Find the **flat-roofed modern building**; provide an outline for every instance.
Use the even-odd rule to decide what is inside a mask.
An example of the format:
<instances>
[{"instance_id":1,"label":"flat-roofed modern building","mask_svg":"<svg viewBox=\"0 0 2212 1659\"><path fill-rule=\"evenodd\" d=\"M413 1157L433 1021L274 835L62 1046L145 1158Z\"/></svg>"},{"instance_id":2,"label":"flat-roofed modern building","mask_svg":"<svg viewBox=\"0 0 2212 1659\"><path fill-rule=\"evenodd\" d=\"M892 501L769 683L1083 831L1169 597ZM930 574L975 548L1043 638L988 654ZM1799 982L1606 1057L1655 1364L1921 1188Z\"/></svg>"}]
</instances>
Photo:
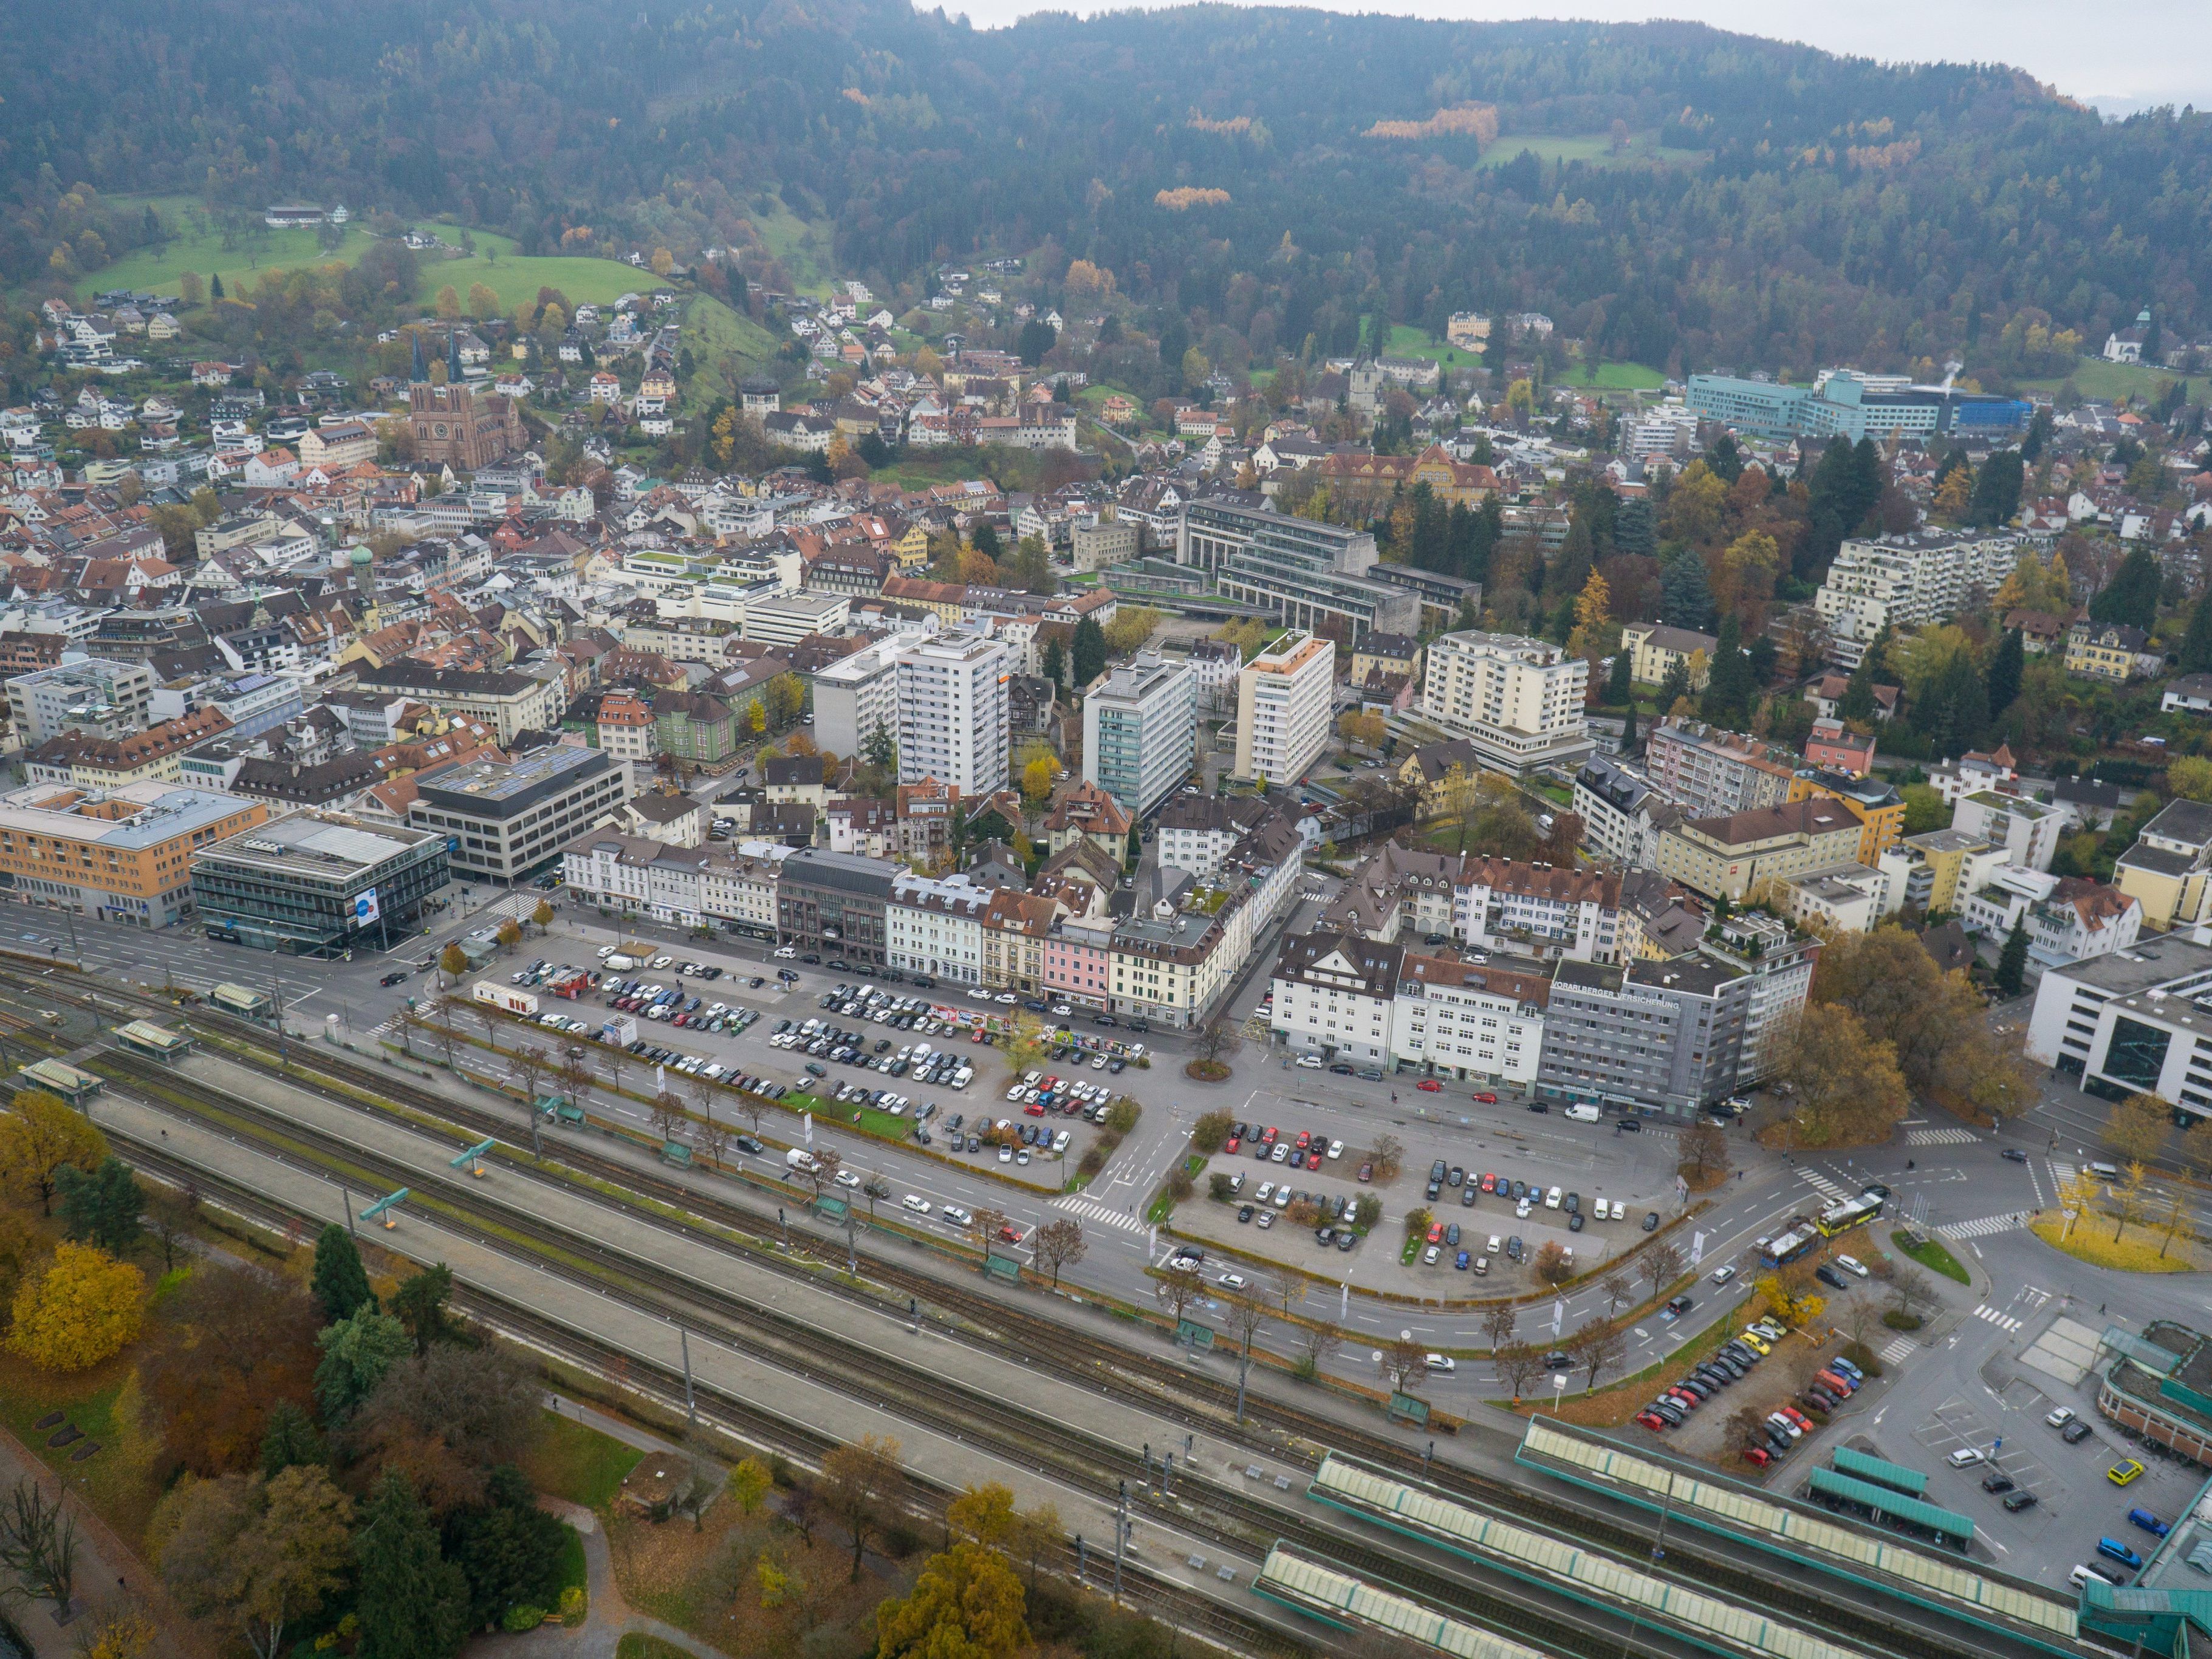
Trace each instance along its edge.
<instances>
[{"instance_id":1,"label":"flat-roofed modern building","mask_svg":"<svg viewBox=\"0 0 2212 1659\"><path fill-rule=\"evenodd\" d=\"M289 954L334 957L357 947L381 949L413 933L424 900L449 879L446 837L428 830L372 824L342 814L301 811L247 830L200 848L191 858L191 882L196 909L210 938Z\"/></svg>"},{"instance_id":2,"label":"flat-roofed modern building","mask_svg":"<svg viewBox=\"0 0 2212 1659\"><path fill-rule=\"evenodd\" d=\"M823 749L842 757L862 757L872 735L880 730L896 741L898 730L896 658L900 650L924 637L921 629L900 629L820 669L812 674L814 736Z\"/></svg>"},{"instance_id":3,"label":"flat-roofed modern building","mask_svg":"<svg viewBox=\"0 0 2212 1659\"><path fill-rule=\"evenodd\" d=\"M1334 693L1334 643L1298 629L1279 637L1243 666L1239 676L1234 775L1289 785L1302 778L1321 757L1328 741Z\"/></svg>"},{"instance_id":4,"label":"flat-roofed modern building","mask_svg":"<svg viewBox=\"0 0 2212 1659\"><path fill-rule=\"evenodd\" d=\"M144 781L104 793L70 786L34 785L0 796L0 896L151 928L171 925L190 914L193 903L190 859L195 848L266 821L267 803L171 783Z\"/></svg>"},{"instance_id":5,"label":"flat-roofed modern building","mask_svg":"<svg viewBox=\"0 0 2212 1659\"><path fill-rule=\"evenodd\" d=\"M1423 690L1423 708L1429 720L1472 742L1480 759L1517 775L1546 763L1572 769L1595 750L1583 713L1588 662L1540 639L1467 629L1439 636L1428 646Z\"/></svg>"},{"instance_id":6,"label":"flat-roofed modern building","mask_svg":"<svg viewBox=\"0 0 2212 1659\"><path fill-rule=\"evenodd\" d=\"M2212 949L2173 934L2138 939L2130 948L2046 969L2039 983L2024 1047L2028 1060L2079 1078L2083 1091L2116 1102L2137 1093L2155 1094L2193 1121L2212 1115Z\"/></svg>"},{"instance_id":7,"label":"flat-roofed modern building","mask_svg":"<svg viewBox=\"0 0 2212 1659\"><path fill-rule=\"evenodd\" d=\"M447 837L451 867L457 873L510 882L555 858L581 832L599 823L626 798L625 768L601 750L553 745L528 753L514 762L469 761L422 774L409 823L438 831Z\"/></svg>"},{"instance_id":8,"label":"flat-roofed modern building","mask_svg":"<svg viewBox=\"0 0 2212 1659\"><path fill-rule=\"evenodd\" d=\"M1015 664L1008 644L979 633L959 632L907 644L896 653L899 781L911 784L933 777L967 794L987 794L1007 786L1009 769L1010 719L1009 679Z\"/></svg>"},{"instance_id":9,"label":"flat-roofed modern building","mask_svg":"<svg viewBox=\"0 0 2212 1659\"><path fill-rule=\"evenodd\" d=\"M1413 635L1419 632L1422 598L1418 592L1369 578L1378 556L1372 534L1276 512L1270 507L1209 499L1185 503L1177 527L1176 562L1212 573L1216 590L1224 598L1269 610L1288 627L1311 629L1329 617L1344 623L1353 642L1374 631Z\"/></svg>"},{"instance_id":10,"label":"flat-roofed modern building","mask_svg":"<svg viewBox=\"0 0 2212 1659\"><path fill-rule=\"evenodd\" d=\"M1113 669L1103 683L1093 686L1085 699L1083 778L1100 787L1133 817L1143 817L1174 793L1192 771L1195 757L1197 678L1188 661L1169 661L1154 651L1142 651L1130 664Z\"/></svg>"},{"instance_id":11,"label":"flat-roofed modern building","mask_svg":"<svg viewBox=\"0 0 2212 1659\"><path fill-rule=\"evenodd\" d=\"M778 935L781 942L848 962L856 967L879 968L887 964L890 941L887 914L901 866L889 861L809 848L800 848L781 861L776 893Z\"/></svg>"},{"instance_id":12,"label":"flat-roofed modern building","mask_svg":"<svg viewBox=\"0 0 2212 1659\"><path fill-rule=\"evenodd\" d=\"M53 666L17 677L6 682L11 721L24 750L33 749L64 730L81 730L98 737L120 737L142 730L149 723L155 676L147 664L72 655Z\"/></svg>"}]
</instances>

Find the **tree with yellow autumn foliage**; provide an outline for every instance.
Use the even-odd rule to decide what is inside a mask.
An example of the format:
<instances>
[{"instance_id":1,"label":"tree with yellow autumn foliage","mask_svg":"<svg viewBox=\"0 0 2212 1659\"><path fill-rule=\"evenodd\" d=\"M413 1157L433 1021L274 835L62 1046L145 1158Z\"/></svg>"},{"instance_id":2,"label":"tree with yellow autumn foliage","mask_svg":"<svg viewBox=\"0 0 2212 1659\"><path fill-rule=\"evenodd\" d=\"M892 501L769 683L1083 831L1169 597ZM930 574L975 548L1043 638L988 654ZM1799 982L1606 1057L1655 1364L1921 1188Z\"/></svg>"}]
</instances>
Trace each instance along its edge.
<instances>
[{"instance_id":1,"label":"tree with yellow autumn foliage","mask_svg":"<svg viewBox=\"0 0 2212 1659\"><path fill-rule=\"evenodd\" d=\"M968 1659L1009 1659L1030 1644L1024 1587L1013 1570L996 1551L964 1540L928 1559L908 1596L884 1601L878 1607L878 1659L937 1659L938 1655Z\"/></svg>"},{"instance_id":2,"label":"tree with yellow autumn foliage","mask_svg":"<svg viewBox=\"0 0 2212 1659\"><path fill-rule=\"evenodd\" d=\"M1610 613L1611 593L1609 585L1597 570L1593 568L1575 601L1575 625L1566 646L1570 654L1582 657L1593 663L1617 645L1620 631Z\"/></svg>"},{"instance_id":3,"label":"tree with yellow autumn foliage","mask_svg":"<svg viewBox=\"0 0 2212 1659\"><path fill-rule=\"evenodd\" d=\"M95 1247L64 1242L41 1271L27 1275L17 1289L13 1305L14 1323L8 1340L9 1349L46 1370L67 1372L85 1370L109 1358L137 1336L142 1321L144 1279L139 1269Z\"/></svg>"},{"instance_id":4,"label":"tree with yellow autumn foliage","mask_svg":"<svg viewBox=\"0 0 2212 1659\"><path fill-rule=\"evenodd\" d=\"M35 1196L44 1214L50 1215L63 1167L73 1167L88 1174L98 1168L108 1153L105 1138L86 1116L49 1091L32 1090L17 1093L9 1111L0 1116L0 1186L24 1202Z\"/></svg>"}]
</instances>

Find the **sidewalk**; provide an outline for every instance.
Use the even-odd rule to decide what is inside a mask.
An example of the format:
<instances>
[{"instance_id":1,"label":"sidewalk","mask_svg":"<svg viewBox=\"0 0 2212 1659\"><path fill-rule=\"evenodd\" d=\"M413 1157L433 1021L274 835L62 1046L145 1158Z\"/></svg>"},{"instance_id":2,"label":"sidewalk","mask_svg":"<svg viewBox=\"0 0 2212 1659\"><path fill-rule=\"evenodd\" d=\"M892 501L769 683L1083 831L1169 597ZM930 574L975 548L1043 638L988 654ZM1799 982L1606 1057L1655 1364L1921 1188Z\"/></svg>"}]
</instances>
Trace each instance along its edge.
<instances>
[{"instance_id":1,"label":"sidewalk","mask_svg":"<svg viewBox=\"0 0 2212 1659\"><path fill-rule=\"evenodd\" d=\"M66 1496L67 1487L32 1451L5 1429L0 1429L0 1491L12 1491L19 1480L27 1478L50 1495L63 1489L67 1515L75 1524L77 1542L74 1601L80 1615L67 1626L56 1623L54 1603L45 1600L19 1601L10 1614L31 1644L34 1659L73 1659L83 1613L125 1594L146 1610L163 1632L149 1652L149 1659L201 1659L202 1650L186 1640L189 1623L173 1605L145 1563L80 1498Z\"/></svg>"},{"instance_id":2,"label":"sidewalk","mask_svg":"<svg viewBox=\"0 0 2212 1659\"><path fill-rule=\"evenodd\" d=\"M586 1625L579 1629L545 1625L531 1632L499 1634L476 1638L471 1652L499 1656L557 1656L559 1659L615 1659L622 1637L633 1632L652 1636L701 1659L724 1659L722 1652L665 1622L629 1608L615 1581L608 1540L592 1511L560 1499L541 1498L542 1505L579 1531L586 1558L590 1612Z\"/></svg>"}]
</instances>

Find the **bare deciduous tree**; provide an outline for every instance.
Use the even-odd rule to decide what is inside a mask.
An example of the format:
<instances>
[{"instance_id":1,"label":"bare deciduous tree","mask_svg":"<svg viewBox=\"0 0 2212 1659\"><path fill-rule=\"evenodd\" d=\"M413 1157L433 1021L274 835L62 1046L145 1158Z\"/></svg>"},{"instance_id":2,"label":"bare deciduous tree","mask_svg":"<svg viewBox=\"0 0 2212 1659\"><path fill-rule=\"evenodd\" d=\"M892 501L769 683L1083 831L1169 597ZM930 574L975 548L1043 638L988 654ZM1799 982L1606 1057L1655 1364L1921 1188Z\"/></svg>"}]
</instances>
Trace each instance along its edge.
<instances>
[{"instance_id":1,"label":"bare deciduous tree","mask_svg":"<svg viewBox=\"0 0 2212 1659\"><path fill-rule=\"evenodd\" d=\"M1050 1271L1054 1288L1057 1290L1062 1271L1081 1261L1087 1249L1079 1222L1071 1217L1062 1217L1040 1225L1032 1235L1030 1240L1037 1265Z\"/></svg>"},{"instance_id":2,"label":"bare deciduous tree","mask_svg":"<svg viewBox=\"0 0 2212 1659\"><path fill-rule=\"evenodd\" d=\"M1406 1339L1396 1339L1382 1349L1382 1358L1377 1363L1377 1370L1395 1393L1405 1393L1425 1379L1428 1370L1426 1352L1420 1344Z\"/></svg>"}]
</instances>

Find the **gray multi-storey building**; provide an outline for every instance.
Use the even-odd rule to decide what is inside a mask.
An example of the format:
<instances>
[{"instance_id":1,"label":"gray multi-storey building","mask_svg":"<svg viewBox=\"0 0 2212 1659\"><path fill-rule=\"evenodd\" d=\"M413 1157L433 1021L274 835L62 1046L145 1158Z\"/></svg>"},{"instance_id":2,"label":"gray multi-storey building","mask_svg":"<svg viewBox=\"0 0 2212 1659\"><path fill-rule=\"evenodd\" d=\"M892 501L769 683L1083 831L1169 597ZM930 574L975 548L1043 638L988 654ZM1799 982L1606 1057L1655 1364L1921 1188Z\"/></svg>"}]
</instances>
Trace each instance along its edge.
<instances>
[{"instance_id":1,"label":"gray multi-storey building","mask_svg":"<svg viewBox=\"0 0 2212 1659\"><path fill-rule=\"evenodd\" d=\"M458 873L509 882L555 858L582 831L599 823L627 798L627 769L602 750L555 745L533 751L512 763L488 760L463 762L419 775L410 824L441 832L447 839L451 866Z\"/></svg>"},{"instance_id":2,"label":"gray multi-storey building","mask_svg":"<svg viewBox=\"0 0 2212 1659\"><path fill-rule=\"evenodd\" d=\"M811 848L801 848L781 861L776 890L777 928L780 941L811 951L824 952L860 967L879 968L888 962L888 911L899 866L890 861Z\"/></svg>"},{"instance_id":3,"label":"gray multi-storey building","mask_svg":"<svg viewBox=\"0 0 2212 1659\"><path fill-rule=\"evenodd\" d=\"M1190 774L1194 762L1197 678L1188 661L1168 661L1157 652L1145 651L1127 665L1114 669L1085 699L1083 776L1106 791L1133 817L1144 817L1173 793Z\"/></svg>"},{"instance_id":4,"label":"gray multi-storey building","mask_svg":"<svg viewBox=\"0 0 2212 1659\"><path fill-rule=\"evenodd\" d=\"M1539 1097L1686 1116L1740 1091L1771 1069L1774 1039L1779 1028L1805 1004L1818 945L1771 917L1753 912L1724 923L1697 954L1662 961L1640 960L1622 967L1569 960L1559 963L1545 1016L1536 1089Z\"/></svg>"},{"instance_id":5,"label":"gray multi-storey building","mask_svg":"<svg viewBox=\"0 0 2212 1659\"><path fill-rule=\"evenodd\" d=\"M424 899L447 884L449 854L445 836L428 830L368 823L345 816L303 811L234 835L194 852L190 865L194 905L212 938L289 954L333 957L355 948L387 948L395 934L403 940L416 930Z\"/></svg>"},{"instance_id":6,"label":"gray multi-storey building","mask_svg":"<svg viewBox=\"0 0 2212 1659\"><path fill-rule=\"evenodd\" d=\"M148 665L87 656L69 656L53 667L20 676L6 683L9 715L23 749L35 748L64 730L80 730L104 738L126 736L146 728L155 678Z\"/></svg>"},{"instance_id":7,"label":"gray multi-storey building","mask_svg":"<svg viewBox=\"0 0 2212 1659\"><path fill-rule=\"evenodd\" d=\"M1271 611L1288 627L1313 629L1326 617L1342 621L1353 643L1370 632L1419 634L1422 599L1416 592L1370 579L1379 556L1370 533L1304 519L1237 501L1206 499L1184 503L1176 531L1176 562L1211 572L1220 596Z\"/></svg>"},{"instance_id":8,"label":"gray multi-storey building","mask_svg":"<svg viewBox=\"0 0 2212 1659\"><path fill-rule=\"evenodd\" d=\"M1650 784L1692 818L1729 816L1785 804L1796 773L1806 764L1792 752L1699 721L1669 719L1653 729L1647 738L1644 770Z\"/></svg>"}]
</instances>

